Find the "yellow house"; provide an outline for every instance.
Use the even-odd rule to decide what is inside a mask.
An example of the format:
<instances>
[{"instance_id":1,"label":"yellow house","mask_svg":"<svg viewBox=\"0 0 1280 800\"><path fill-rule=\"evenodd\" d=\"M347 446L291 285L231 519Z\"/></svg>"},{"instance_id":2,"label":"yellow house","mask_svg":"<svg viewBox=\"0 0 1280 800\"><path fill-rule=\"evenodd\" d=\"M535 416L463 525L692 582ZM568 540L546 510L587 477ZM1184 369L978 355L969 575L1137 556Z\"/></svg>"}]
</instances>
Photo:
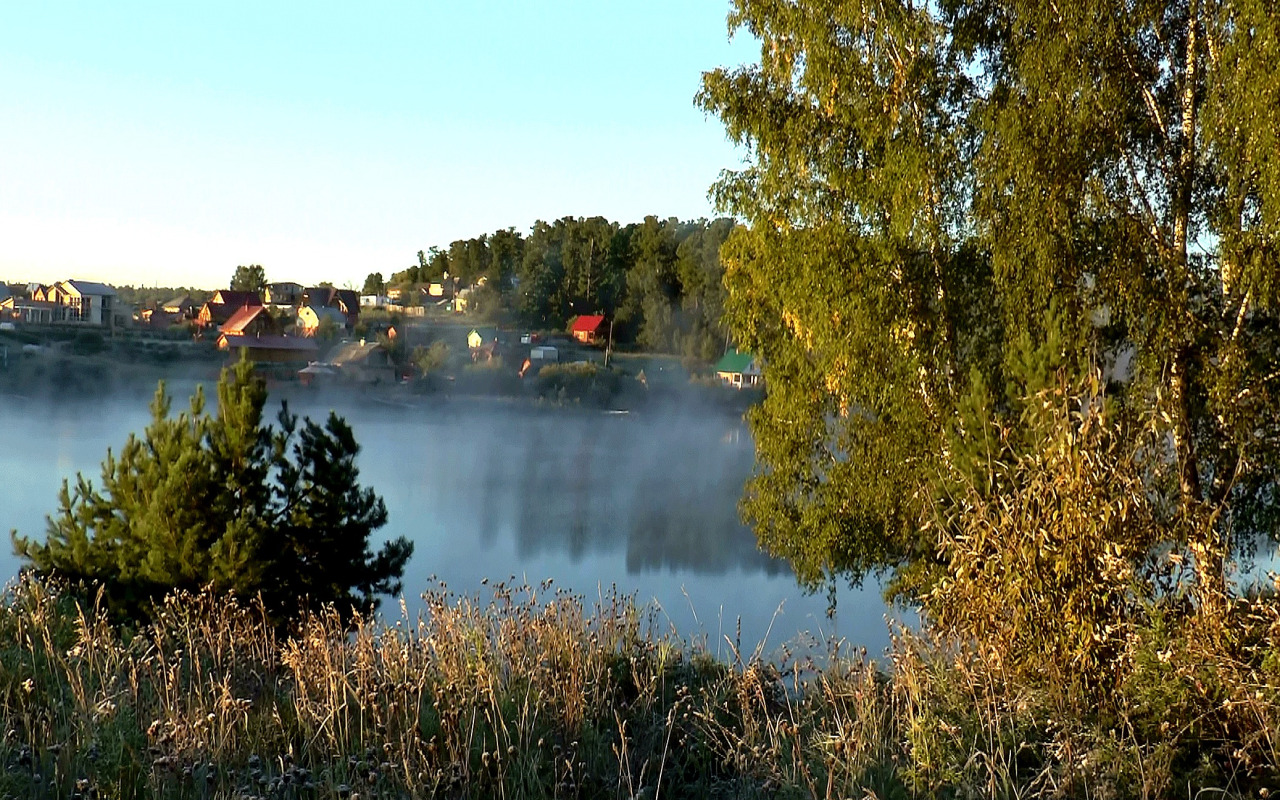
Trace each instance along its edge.
<instances>
[{"instance_id":1,"label":"yellow house","mask_svg":"<svg viewBox=\"0 0 1280 800\"><path fill-rule=\"evenodd\" d=\"M496 332L486 329L482 330L477 328L470 331L467 337L468 348L474 350L480 347L488 341L496 339Z\"/></svg>"},{"instance_id":2,"label":"yellow house","mask_svg":"<svg viewBox=\"0 0 1280 800\"><path fill-rule=\"evenodd\" d=\"M335 325L337 330L342 330L346 328L347 318L339 309L323 306L302 306L298 311L296 323L296 329L302 336L314 336L323 319L330 319Z\"/></svg>"}]
</instances>

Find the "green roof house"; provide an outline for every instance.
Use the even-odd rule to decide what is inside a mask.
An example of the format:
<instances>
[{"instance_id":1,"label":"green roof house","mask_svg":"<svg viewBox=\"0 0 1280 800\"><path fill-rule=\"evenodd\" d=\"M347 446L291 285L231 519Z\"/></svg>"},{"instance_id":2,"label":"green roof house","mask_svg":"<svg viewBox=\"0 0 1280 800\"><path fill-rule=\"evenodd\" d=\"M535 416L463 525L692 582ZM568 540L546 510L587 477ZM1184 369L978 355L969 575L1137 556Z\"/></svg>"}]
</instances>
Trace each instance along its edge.
<instances>
[{"instance_id":1,"label":"green roof house","mask_svg":"<svg viewBox=\"0 0 1280 800\"><path fill-rule=\"evenodd\" d=\"M714 368L717 375L726 384L739 389L759 387L763 382L763 376L759 364L752 354L739 351L731 348L726 353L716 364Z\"/></svg>"}]
</instances>

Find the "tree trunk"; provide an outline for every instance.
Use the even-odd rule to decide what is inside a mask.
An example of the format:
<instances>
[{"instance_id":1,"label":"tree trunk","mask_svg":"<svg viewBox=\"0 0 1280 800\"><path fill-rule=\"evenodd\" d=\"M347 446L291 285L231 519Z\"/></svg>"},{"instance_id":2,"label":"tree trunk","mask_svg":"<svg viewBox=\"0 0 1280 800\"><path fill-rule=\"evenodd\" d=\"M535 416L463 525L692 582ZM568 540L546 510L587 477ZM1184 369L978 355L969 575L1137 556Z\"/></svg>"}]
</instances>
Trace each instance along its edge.
<instances>
[{"instance_id":1,"label":"tree trunk","mask_svg":"<svg viewBox=\"0 0 1280 800\"><path fill-rule=\"evenodd\" d=\"M1181 117L1178 135L1178 163L1173 194L1173 257L1175 261L1170 279L1170 292L1175 300L1172 337L1175 345L1170 360L1172 434L1175 447L1180 499L1180 512L1187 535L1188 546L1194 558L1198 597L1202 612L1214 616L1222 608L1226 595L1225 566L1225 548L1215 530L1214 516L1207 512L1202 492L1192 421L1194 412L1188 373L1191 357L1190 332L1185 329L1190 315L1188 243L1196 154L1196 137L1201 59L1199 35L1201 4L1193 0L1188 10L1185 57L1182 78Z\"/></svg>"}]
</instances>

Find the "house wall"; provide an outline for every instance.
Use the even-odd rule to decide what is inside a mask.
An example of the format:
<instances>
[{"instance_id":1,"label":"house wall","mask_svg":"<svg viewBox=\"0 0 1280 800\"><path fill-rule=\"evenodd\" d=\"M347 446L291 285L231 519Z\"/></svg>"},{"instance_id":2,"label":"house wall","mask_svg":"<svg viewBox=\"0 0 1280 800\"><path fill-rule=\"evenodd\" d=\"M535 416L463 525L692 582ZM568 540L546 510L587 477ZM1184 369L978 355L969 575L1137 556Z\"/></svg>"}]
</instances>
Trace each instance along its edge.
<instances>
[{"instance_id":1,"label":"house wall","mask_svg":"<svg viewBox=\"0 0 1280 800\"><path fill-rule=\"evenodd\" d=\"M277 349L256 347L227 347L228 351L233 353L235 358L239 358L243 350L247 352L249 360L256 363L305 363L309 360L307 351Z\"/></svg>"},{"instance_id":2,"label":"house wall","mask_svg":"<svg viewBox=\"0 0 1280 800\"><path fill-rule=\"evenodd\" d=\"M740 389L745 388L753 388L762 384L762 376L754 373L730 372L719 371L716 375L726 384Z\"/></svg>"}]
</instances>

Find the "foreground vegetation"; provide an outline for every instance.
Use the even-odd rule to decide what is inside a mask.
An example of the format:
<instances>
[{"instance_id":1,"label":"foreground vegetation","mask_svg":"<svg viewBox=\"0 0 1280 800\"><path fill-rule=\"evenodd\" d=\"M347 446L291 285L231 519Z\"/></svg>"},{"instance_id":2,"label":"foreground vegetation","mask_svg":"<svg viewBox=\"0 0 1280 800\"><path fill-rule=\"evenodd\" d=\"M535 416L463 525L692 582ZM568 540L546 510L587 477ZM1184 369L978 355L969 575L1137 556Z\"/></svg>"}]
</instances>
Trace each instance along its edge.
<instances>
[{"instance_id":1,"label":"foreground vegetation","mask_svg":"<svg viewBox=\"0 0 1280 800\"><path fill-rule=\"evenodd\" d=\"M0 604L0 797L682 797L1164 797L1217 788L1230 797L1260 797L1277 785L1277 732L1280 728L1280 618L1273 603L1237 604L1238 628L1255 632L1248 642L1225 640L1209 631L1167 629L1156 619L1130 633L1130 647L1115 660L1126 680L1114 703L1101 709L1071 705L1068 693L1051 694L1004 667L1004 654L902 632L882 664L845 652L821 666L782 650L769 661L745 657L718 663L701 647L658 634L634 603L612 595L592 604L560 590L498 585L487 603L437 590L425 596L425 611L416 619L360 620L350 630L331 612L306 616L289 637L277 638L263 609L207 595L172 595L148 625L121 632L98 603L76 592L25 579Z\"/></svg>"}]
</instances>

